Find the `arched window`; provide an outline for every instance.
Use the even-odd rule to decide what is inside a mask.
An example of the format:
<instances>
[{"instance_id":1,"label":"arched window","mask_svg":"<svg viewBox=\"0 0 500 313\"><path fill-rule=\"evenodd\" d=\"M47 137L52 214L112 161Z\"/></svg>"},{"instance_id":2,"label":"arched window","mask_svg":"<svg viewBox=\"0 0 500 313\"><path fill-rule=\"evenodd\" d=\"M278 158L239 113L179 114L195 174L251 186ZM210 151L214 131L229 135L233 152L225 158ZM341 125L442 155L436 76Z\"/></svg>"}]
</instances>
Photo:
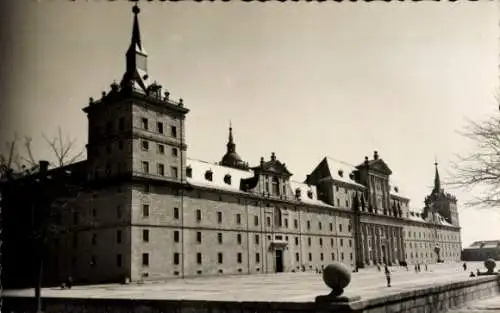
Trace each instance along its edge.
<instances>
[{"instance_id":1,"label":"arched window","mask_svg":"<svg viewBox=\"0 0 500 313\"><path fill-rule=\"evenodd\" d=\"M275 195L280 195L279 180L280 179L276 176L275 175L272 179L272 193Z\"/></svg>"}]
</instances>

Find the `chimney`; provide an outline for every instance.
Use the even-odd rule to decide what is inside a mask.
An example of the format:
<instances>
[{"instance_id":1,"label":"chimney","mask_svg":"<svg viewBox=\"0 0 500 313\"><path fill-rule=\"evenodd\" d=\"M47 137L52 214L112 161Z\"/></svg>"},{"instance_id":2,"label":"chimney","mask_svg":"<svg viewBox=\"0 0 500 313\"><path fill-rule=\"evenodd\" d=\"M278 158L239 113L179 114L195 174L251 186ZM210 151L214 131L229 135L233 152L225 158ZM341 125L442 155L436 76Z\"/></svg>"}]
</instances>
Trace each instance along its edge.
<instances>
[{"instance_id":1,"label":"chimney","mask_svg":"<svg viewBox=\"0 0 500 313\"><path fill-rule=\"evenodd\" d=\"M365 160L364 163L366 166L369 162L369 160L368 156L365 156Z\"/></svg>"},{"instance_id":2,"label":"chimney","mask_svg":"<svg viewBox=\"0 0 500 313\"><path fill-rule=\"evenodd\" d=\"M264 157L261 157L260 161L260 165L263 166L264 162Z\"/></svg>"},{"instance_id":3,"label":"chimney","mask_svg":"<svg viewBox=\"0 0 500 313\"><path fill-rule=\"evenodd\" d=\"M48 170L49 162L44 160L40 161L39 162L39 172L42 173L46 173Z\"/></svg>"},{"instance_id":4,"label":"chimney","mask_svg":"<svg viewBox=\"0 0 500 313\"><path fill-rule=\"evenodd\" d=\"M379 156L377 151L374 151L374 152L373 156L374 160L378 160Z\"/></svg>"},{"instance_id":5,"label":"chimney","mask_svg":"<svg viewBox=\"0 0 500 313\"><path fill-rule=\"evenodd\" d=\"M271 156L271 160L274 161L276 160L276 157L274 152L272 152Z\"/></svg>"}]
</instances>

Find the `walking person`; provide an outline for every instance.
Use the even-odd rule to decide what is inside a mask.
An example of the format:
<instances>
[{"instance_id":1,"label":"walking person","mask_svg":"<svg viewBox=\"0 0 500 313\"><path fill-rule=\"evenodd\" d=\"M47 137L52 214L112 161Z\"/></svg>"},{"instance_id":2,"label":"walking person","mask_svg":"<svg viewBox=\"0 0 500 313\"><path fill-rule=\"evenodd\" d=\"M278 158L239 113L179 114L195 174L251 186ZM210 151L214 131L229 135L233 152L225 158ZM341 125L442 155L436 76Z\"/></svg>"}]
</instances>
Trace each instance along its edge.
<instances>
[{"instance_id":1,"label":"walking person","mask_svg":"<svg viewBox=\"0 0 500 313\"><path fill-rule=\"evenodd\" d=\"M386 263L385 268L385 272L387 283L387 287L391 287L391 274L389 269Z\"/></svg>"},{"instance_id":2,"label":"walking person","mask_svg":"<svg viewBox=\"0 0 500 313\"><path fill-rule=\"evenodd\" d=\"M464 271L467 271L467 265L464 261L463 265Z\"/></svg>"}]
</instances>

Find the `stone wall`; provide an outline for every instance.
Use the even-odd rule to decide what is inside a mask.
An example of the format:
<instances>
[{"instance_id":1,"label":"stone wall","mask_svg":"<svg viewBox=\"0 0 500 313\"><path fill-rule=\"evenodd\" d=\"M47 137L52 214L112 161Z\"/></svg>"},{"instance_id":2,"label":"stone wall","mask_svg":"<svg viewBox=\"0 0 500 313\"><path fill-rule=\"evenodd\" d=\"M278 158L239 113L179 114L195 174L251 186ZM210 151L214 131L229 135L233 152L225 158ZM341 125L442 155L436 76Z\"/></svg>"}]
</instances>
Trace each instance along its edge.
<instances>
[{"instance_id":1,"label":"stone wall","mask_svg":"<svg viewBox=\"0 0 500 313\"><path fill-rule=\"evenodd\" d=\"M49 298L43 300L45 313L61 313L70 312L93 313L101 312L112 313L158 313L162 312L195 313L201 312L254 313L280 312L284 313L301 312L328 312L345 313L349 312L364 313L397 313L401 312L410 313L432 313L445 312L449 309L463 306L468 302L494 296L500 294L500 276L486 276L449 284L413 290L393 295L371 299L362 299L352 302L332 304L317 304L313 302L301 303L269 302L232 302L177 300L143 300L121 299L77 299ZM34 298L13 297L4 299L4 312L10 313L33 312Z\"/></svg>"}]
</instances>

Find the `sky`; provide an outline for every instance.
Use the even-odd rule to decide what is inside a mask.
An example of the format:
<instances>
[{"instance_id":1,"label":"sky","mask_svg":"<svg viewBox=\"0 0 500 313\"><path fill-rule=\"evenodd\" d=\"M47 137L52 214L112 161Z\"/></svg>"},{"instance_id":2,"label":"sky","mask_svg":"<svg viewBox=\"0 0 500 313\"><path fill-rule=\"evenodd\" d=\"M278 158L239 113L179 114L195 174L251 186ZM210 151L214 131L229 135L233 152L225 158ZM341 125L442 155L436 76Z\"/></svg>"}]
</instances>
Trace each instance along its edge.
<instances>
[{"instance_id":1,"label":"sky","mask_svg":"<svg viewBox=\"0 0 500 313\"><path fill-rule=\"evenodd\" d=\"M294 173L293 180L302 181L326 155L353 164L359 164L376 150L394 172L392 176L402 194L411 198L411 208L420 209L433 184L435 157L439 163L441 177L446 181L452 173L450 165L458 154L465 154L475 147L459 134L468 119L476 120L499 113L495 95L499 85L498 74L500 34L498 3L494 2L374 2L273 3L141 2L140 25L143 46L148 53L149 76L169 91L172 98L182 98L189 110L186 122L187 157L217 162L225 154L229 121L232 122L237 152L252 165L257 165L261 156L268 160L272 152ZM81 110L91 97L97 98L115 80L119 82L125 70L125 53L130 41L132 22L131 4L124 1L10 1L4 1L0 49L2 64L0 91L4 98L0 115L0 142L27 135L33 137L33 148L36 158L52 158L51 152L40 134L53 138L59 127L83 149L87 139L87 117ZM476 240L500 239L500 208L479 211L462 204L472 197L466 191L451 190L458 197L463 242L465 246Z\"/></svg>"}]
</instances>

